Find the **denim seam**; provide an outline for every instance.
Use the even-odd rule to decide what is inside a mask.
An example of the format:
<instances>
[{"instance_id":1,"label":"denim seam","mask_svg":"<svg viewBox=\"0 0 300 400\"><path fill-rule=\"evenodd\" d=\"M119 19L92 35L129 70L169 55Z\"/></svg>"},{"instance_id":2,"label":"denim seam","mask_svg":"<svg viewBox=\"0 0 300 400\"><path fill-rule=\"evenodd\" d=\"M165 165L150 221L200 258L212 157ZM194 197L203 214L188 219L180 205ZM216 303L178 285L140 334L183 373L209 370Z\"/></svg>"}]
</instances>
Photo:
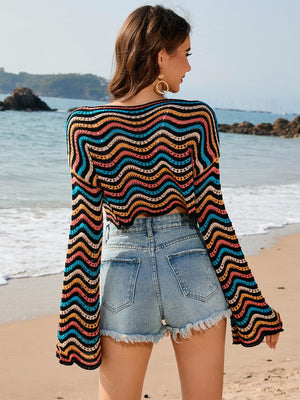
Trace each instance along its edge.
<instances>
[{"instance_id":1,"label":"denim seam","mask_svg":"<svg viewBox=\"0 0 300 400\"><path fill-rule=\"evenodd\" d=\"M195 228L196 225L192 225L187 222L188 223L184 223L178 222L180 223L172 223L164 225L164 224L158 227L160 228L155 228L154 231L160 230L159 231L163 230L167 229L165 230L176 228L186 227Z\"/></svg>"},{"instance_id":2,"label":"denim seam","mask_svg":"<svg viewBox=\"0 0 300 400\"><path fill-rule=\"evenodd\" d=\"M177 243L192 239L199 238L198 234L194 234L190 235L187 235L170 241L160 245L157 245L156 248L158 250L162 249ZM142 247L134 245L128 244L123 244L125 245L119 244L110 244L105 242L104 245L107 248L120 248L137 250L146 252L150 249L147 247ZM112 236L114 235L110 235L110 239ZM207 251L204 248L203 251Z\"/></svg>"},{"instance_id":3,"label":"denim seam","mask_svg":"<svg viewBox=\"0 0 300 400\"><path fill-rule=\"evenodd\" d=\"M152 281L156 298L157 300L158 306L162 320L164 317L164 313L162 301L161 294L160 286L158 278L157 265L155 254L155 250L156 246L154 236L153 228L151 223L151 219L150 219L146 221L147 233L147 234L149 238L149 248L150 256L152 263Z\"/></svg>"},{"instance_id":4,"label":"denim seam","mask_svg":"<svg viewBox=\"0 0 300 400\"><path fill-rule=\"evenodd\" d=\"M131 249L143 251L148 252L149 248L147 247L140 247L133 245L127 244L121 245L123 244L109 244L106 243L104 244L105 248L112 248L127 249Z\"/></svg>"},{"instance_id":5,"label":"denim seam","mask_svg":"<svg viewBox=\"0 0 300 400\"><path fill-rule=\"evenodd\" d=\"M110 236L112 236L127 233L129 234L134 233L146 233L147 231L148 230L144 227L139 228L135 228L129 227L131 228L111 228L110 231ZM175 228L190 227L191 229L195 229L196 225L187 224L175 223L173 224L163 225L153 228L153 232L155 232L163 230L167 230Z\"/></svg>"},{"instance_id":6,"label":"denim seam","mask_svg":"<svg viewBox=\"0 0 300 400\"><path fill-rule=\"evenodd\" d=\"M198 234L191 234L189 235L183 236L179 238L175 239L160 245L157 245L156 249L162 249L174 244L188 240L194 239L199 237Z\"/></svg>"}]
</instances>

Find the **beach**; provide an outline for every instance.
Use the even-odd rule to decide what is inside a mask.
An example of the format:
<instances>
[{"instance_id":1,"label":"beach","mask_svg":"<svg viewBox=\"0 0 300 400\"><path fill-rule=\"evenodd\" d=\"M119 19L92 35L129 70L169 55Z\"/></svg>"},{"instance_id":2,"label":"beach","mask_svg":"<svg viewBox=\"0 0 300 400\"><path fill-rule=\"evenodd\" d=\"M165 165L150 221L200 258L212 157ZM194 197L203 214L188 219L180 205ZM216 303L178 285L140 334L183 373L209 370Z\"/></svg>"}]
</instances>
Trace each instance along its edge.
<instances>
[{"instance_id":1,"label":"beach","mask_svg":"<svg viewBox=\"0 0 300 400\"><path fill-rule=\"evenodd\" d=\"M298 223L281 228L269 230L267 234L243 236L241 242L249 264L266 299L280 313L284 323L284 331L281 335L276 351L270 350L265 343L253 348L232 345L229 324L227 332L223 399L227 400L286 399L300 400L300 322L297 311L300 304L298 286L300 275L300 255L298 249L300 241L300 227ZM41 277L13 279L6 285L0 288L0 336L1 340L0 355L0 400L26 399L35 400L61 399L68 400L96 400L98 387L98 370L87 371L74 366L61 366L55 356L55 347L62 274ZM143 398L180 400L180 387L175 358L170 340L167 336L154 346L144 383Z\"/></svg>"}]
</instances>

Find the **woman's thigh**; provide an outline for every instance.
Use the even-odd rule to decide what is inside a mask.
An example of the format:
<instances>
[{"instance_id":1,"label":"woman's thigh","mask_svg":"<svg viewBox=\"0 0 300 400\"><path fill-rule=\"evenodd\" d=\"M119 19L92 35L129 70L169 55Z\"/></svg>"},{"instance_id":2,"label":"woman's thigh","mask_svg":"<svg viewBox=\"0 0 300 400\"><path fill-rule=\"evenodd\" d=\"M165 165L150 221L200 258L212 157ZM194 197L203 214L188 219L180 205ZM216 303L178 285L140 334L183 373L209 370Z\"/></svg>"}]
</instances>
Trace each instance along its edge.
<instances>
[{"instance_id":1,"label":"woman's thigh","mask_svg":"<svg viewBox=\"0 0 300 400\"><path fill-rule=\"evenodd\" d=\"M140 400L141 398L144 379L152 348L154 343L129 343L119 342L108 336L103 336L101 339L103 356L100 368L99 400Z\"/></svg>"},{"instance_id":2,"label":"woman's thigh","mask_svg":"<svg viewBox=\"0 0 300 400\"><path fill-rule=\"evenodd\" d=\"M207 330L193 331L191 337L186 339L180 339L172 340L173 347L175 352L178 368L181 383L182 395L182 400L222 400L224 364L225 336L226 326L226 319L223 319L215 325Z\"/></svg>"}]
</instances>

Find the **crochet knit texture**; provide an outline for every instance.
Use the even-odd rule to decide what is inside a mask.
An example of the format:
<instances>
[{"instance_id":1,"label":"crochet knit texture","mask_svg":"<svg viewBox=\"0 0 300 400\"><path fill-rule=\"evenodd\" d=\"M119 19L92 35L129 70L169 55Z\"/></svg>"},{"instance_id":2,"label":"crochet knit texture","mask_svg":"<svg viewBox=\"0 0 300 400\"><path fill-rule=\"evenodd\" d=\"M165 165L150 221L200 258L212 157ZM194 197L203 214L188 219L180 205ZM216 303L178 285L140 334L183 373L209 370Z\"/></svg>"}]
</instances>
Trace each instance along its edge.
<instances>
[{"instance_id":1,"label":"crochet knit texture","mask_svg":"<svg viewBox=\"0 0 300 400\"><path fill-rule=\"evenodd\" d=\"M100 274L104 207L107 219L119 227L128 227L132 225L136 216L144 211L150 216L166 214L178 206L184 207L187 213L196 217L210 258L232 313L231 320L233 343L251 346L259 344L265 336L282 332L282 324L278 313L267 304L256 283L244 256L223 202L219 173L219 137L216 117L211 107L201 101L193 101L164 99L137 106L104 106L79 108L70 115L67 122L67 142L72 181L72 213L68 249L66 259L57 345L57 356L62 364L69 365L75 363L86 369L96 369L101 362L99 299L99 278Z\"/></svg>"}]
</instances>

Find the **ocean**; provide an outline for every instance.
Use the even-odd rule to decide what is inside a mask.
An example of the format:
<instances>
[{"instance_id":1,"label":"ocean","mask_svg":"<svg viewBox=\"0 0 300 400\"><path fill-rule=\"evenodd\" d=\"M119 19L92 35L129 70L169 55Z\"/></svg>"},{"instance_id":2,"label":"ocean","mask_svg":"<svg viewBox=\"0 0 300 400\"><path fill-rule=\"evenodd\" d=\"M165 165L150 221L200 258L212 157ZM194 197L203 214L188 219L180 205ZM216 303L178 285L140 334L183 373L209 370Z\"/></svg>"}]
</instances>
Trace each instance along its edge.
<instances>
[{"instance_id":1,"label":"ocean","mask_svg":"<svg viewBox=\"0 0 300 400\"><path fill-rule=\"evenodd\" d=\"M65 134L65 122L71 108L83 105L97 105L94 101L52 98L42 98L50 107L57 108L57 112L22 112L10 111L0 112L0 154L1 158L0 217L0 250L2 254L0 264L0 284L5 284L12 278L46 275L63 272L71 212L71 186L67 158ZM281 227L287 224L300 223L300 138L291 139L224 133L220 132L220 145L221 159L220 163L221 179L225 204L238 236L262 233L273 227ZM216 109L218 123L229 123L247 121L257 124L261 122L273 122L278 118L294 119L295 115L283 115L260 112L248 112ZM0 101L8 95L0 94Z\"/></svg>"}]
</instances>

